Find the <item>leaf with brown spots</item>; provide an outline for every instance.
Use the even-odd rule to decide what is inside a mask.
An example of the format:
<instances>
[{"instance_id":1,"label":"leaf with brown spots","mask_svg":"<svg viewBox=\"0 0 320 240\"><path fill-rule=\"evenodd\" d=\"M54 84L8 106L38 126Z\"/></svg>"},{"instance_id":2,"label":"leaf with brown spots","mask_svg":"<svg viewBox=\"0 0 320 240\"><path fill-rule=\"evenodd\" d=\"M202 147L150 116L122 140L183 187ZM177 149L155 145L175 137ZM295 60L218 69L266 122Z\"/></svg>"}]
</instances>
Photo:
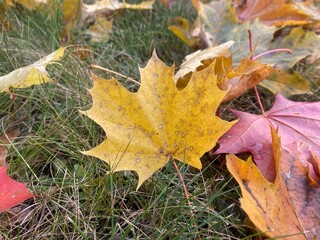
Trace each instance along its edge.
<instances>
[{"instance_id":1,"label":"leaf with brown spots","mask_svg":"<svg viewBox=\"0 0 320 240\"><path fill-rule=\"evenodd\" d=\"M155 172L171 160L175 159L188 164L196 168L201 169L200 157L214 146L218 138L234 124L227 122L215 116L215 112L226 93L218 88L216 84L216 78L213 65L193 74L187 86L181 90L177 89L174 82L174 66L168 67L154 53L145 68L140 68L141 80L141 86L137 93L130 92L114 79L106 80L92 75L94 85L90 92L93 99L92 108L83 113L99 124L107 134L107 138L99 145L84 153L101 159L109 164L112 172L127 170L137 171L139 178L138 187Z\"/></svg>"},{"instance_id":2,"label":"leaf with brown spots","mask_svg":"<svg viewBox=\"0 0 320 240\"><path fill-rule=\"evenodd\" d=\"M246 162L233 155L227 156L227 165L228 169L240 185L241 191L243 196L240 200L241 206L258 229L269 237L273 238L290 239L316 239L320 234L320 229L319 225L320 219L320 203L319 199L320 195L320 176L319 171L320 161L308 148L302 147L298 144L299 147L293 145L285 150L281 148L280 139L273 129L271 133L272 137L275 164L277 171L277 175L275 181L271 182L265 179L250 157Z\"/></svg>"}]
</instances>

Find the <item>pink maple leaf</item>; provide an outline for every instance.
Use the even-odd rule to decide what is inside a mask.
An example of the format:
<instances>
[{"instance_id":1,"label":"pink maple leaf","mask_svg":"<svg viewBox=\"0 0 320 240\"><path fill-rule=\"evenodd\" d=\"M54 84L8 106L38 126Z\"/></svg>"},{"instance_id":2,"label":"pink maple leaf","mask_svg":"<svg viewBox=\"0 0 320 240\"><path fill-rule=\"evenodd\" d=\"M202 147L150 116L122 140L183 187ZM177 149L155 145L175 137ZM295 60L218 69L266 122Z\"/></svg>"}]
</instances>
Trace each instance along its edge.
<instances>
[{"instance_id":1,"label":"pink maple leaf","mask_svg":"<svg viewBox=\"0 0 320 240\"><path fill-rule=\"evenodd\" d=\"M301 142L310 146L315 155L320 156L320 102L295 102L288 100L279 94L275 95L275 102L273 107L262 115L257 115L239 111L232 110L233 114L240 120L218 140L220 147L214 154L227 153L236 153L248 152L252 153L254 160L261 172L269 181L273 181L276 175L275 166L273 159L273 154L270 129L270 125L277 129L280 137L282 146L287 146L291 144Z\"/></svg>"}]
</instances>

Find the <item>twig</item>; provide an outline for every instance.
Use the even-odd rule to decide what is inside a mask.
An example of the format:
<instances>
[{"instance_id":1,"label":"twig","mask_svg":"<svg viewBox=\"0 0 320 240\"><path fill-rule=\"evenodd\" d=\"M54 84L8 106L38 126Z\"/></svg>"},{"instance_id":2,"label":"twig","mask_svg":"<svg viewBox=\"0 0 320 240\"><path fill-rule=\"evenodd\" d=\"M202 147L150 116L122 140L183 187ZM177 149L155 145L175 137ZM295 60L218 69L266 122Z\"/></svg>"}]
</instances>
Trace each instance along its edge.
<instances>
[{"instance_id":1,"label":"twig","mask_svg":"<svg viewBox=\"0 0 320 240\"><path fill-rule=\"evenodd\" d=\"M119 73L111 70L109 69L107 69L97 65L91 64L90 67L92 69L97 69L101 70L117 75L126 79L140 86L141 85L140 82L129 77Z\"/></svg>"}]
</instances>

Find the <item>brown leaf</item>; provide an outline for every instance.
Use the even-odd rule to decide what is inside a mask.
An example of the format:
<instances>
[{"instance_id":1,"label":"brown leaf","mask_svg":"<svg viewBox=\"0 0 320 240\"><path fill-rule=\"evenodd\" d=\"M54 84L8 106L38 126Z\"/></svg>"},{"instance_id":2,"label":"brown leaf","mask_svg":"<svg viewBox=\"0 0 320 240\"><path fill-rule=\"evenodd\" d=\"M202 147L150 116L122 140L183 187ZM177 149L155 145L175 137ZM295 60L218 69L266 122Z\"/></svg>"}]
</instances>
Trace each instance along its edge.
<instances>
[{"instance_id":1,"label":"brown leaf","mask_svg":"<svg viewBox=\"0 0 320 240\"><path fill-rule=\"evenodd\" d=\"M281 239L316 239L320 234L319 221L320 223L320 203L319 199L320 193L320 189L319 184L315 184L310 175L310 167L303 161L301 161L303 153L297 149L291 148L292 152L281 149L280 139L273 128L271 131L274 156L277 173L275 181L271 182L265 179L250 157L246 162L233 155L227 156L227 165L228 169L239 183L243 197L240 200L241 206L258 229L270 237L281 237ZM319 158L314 158L318 167L320 163Z\"/></svg>"},{"instance_id":2,"label":"brown leaf","mask_svg":"<svg viewBox=\"0 0 320 240\"><path fill-rule=\"evenodd\" d=\"M274 68L270 65L266 64L262 64L257 61L252 61L248 59L242 59L240 63L236 68L232 68L232 60L224 58L218 58L216 64L215 71L218 76L218 85L221 90L228 91L226 96L224 97L223 102L239 97L243 92L255 86L268 77L272 73L274 72Z\"/></svg>"}]
</instances>

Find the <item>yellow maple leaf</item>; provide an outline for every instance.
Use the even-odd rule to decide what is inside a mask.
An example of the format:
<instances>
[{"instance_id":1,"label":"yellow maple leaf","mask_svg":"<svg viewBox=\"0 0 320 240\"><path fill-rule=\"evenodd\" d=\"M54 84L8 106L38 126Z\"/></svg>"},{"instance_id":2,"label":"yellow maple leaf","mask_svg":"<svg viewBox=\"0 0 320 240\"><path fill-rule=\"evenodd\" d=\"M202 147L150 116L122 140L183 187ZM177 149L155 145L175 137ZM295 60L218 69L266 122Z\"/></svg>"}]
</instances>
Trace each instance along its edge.
<instances>
[{"instance_id":1,"label":"yellow maple leaf","mask_svg":"<svg viewBox=\"0 0 320 240\"><path fill-rule=\"evenodd\" d=\"M84 153L101 159L110 165L110 170L114 172L125 170L132 170L137 172L139 177L138 187L155 172L171 160L175 159L188 164L196 168L201 169L200 157L215 146L217 139L234 124L227 122L215 116L215 112L226 93L217 87L213 64L202 71L195 72L186 87L181 90L177 89L174 82L174 66L168 67L154 53L145 68L140 68L141 80L142 84L137 93L130 92L114 79L106 80L92 74L94 85L90 92L93 99L93 105L88 111L82 112L99 124L107 134L107 138L99 145Z\"/></svg>"},{"instance_id":2,"label":"yellow maple leaf","mask_svg":"<svg viewBox=\"0 0 320 240\"><path fill-rule=\"evenodd\" d=\"M28 66L17 69L6 75L0 77L0 92L10 92L10 88L26 88L31 86L53 81L49 76L46 70L46 66L51 63L60 59L64 54L65 47L58 48L59 49L36 62Z\"/></svg>"}]
</instances>

